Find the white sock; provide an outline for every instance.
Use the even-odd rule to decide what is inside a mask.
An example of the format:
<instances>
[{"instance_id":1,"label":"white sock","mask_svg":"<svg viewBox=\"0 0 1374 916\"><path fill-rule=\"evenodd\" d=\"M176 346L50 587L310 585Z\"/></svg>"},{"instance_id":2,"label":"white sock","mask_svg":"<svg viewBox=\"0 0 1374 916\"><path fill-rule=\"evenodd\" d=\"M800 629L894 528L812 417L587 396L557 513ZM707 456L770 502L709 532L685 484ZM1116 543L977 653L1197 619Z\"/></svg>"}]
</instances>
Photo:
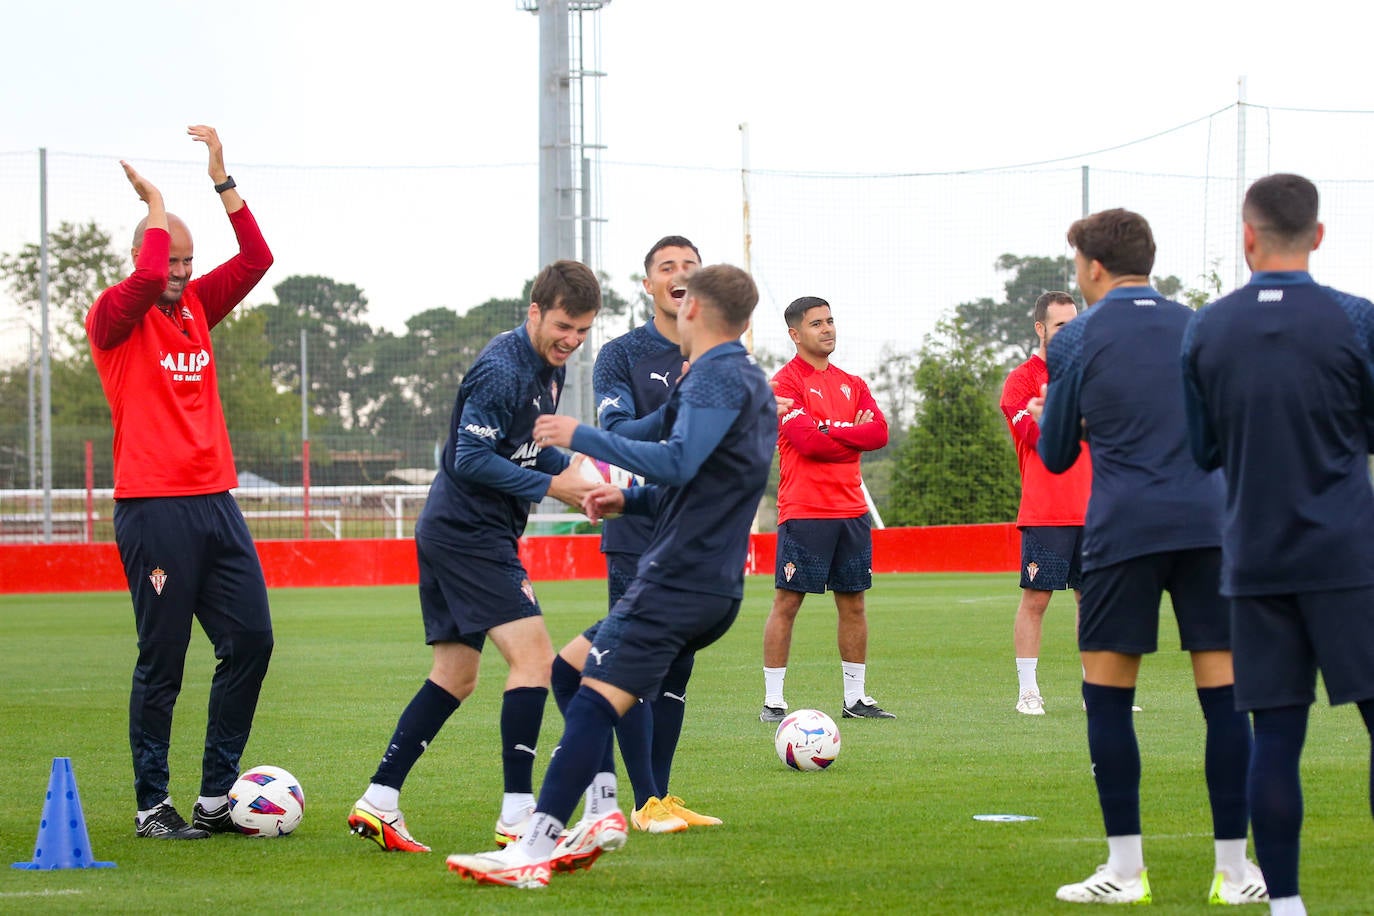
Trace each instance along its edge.
<instances>
[{"instance_id":1,"label":"white sock","mask_svg":"<svg viewBox=\"0 0 1374 916\"><path fill-rule=\"evenodd\" d=\"M765 705L786 709L787 705L784 699L784 683L786 671L786 666L771 668L763 667L765 686Z\"/></svg>"},{"instance_id":2,"label":"white sock","mask_svg":"<svg viewBox=\"0 0 1374 916\"><path fill-rule=\"evenodd\" d=\"M593 781L589 787L584 808L584 815L594 819L605 815L618 808L617 789L617 780L614 772L599 772L594 776Z\"/></svg>"},{"instance_id":3,"label":"white sock","mask_svg":"<svg viewBox=\"0 0 1374 916\"><path fill-rule=\"evenodd\" d=\"M152 808L144 810L140 810L136 812L136 818L139 824L140 824L159 807L164 804L171 805L171 800L169 795Z\"/></svg>"},{"instance_id":4,"label":"white sock","mask_svg":"<svg viewBox=\"0 0 1374 916\"><path fill-rule=\"evenodd\" d=\"M1028 692L1039 694L1037 679L1037 668L1038 658L1034 657L1028 658L1015 658L1019 685L1019 693L1024 694Z\"/></svg>"},{"instance_id":5,"label":"white sock","mask_svg":"<svg viewBox=\"0 0 1374 916\"><path fill-rule=\"evenodd\" d=\"M228 805L228 795L223 795L208 797L203 795L198 797L197 803L205 812L211 812Z\"/></svg>"},{"instance_id":6,"label":"white sock","mask_svg":"<svg viewBox=\"0 0 1374 916\"><path fill-rule=\"evenodd\" d=\"M503 793L501 812L501 818L507 825L515 825L534 809L535 803L533 793Z\"/></svg>"},{"instance_id":7,"label":"white sock","mask_svg":"<svg viewBox=\"0 0 1374 916\"><path fill-rule=\"evenodd\" d=\"M1300 895L1290 897L1270 899L1270 916L1307 916L1307 911Z\"/></svg>"},{"instance_id":8,"label":"white sock","mask_svg":"<svg viewBox=\"0 0 1374 916\"><path fill-rule=\"evenodd\" d=\"M1216 863L1216 870L1224 871L1232 881L1243 881L1245 874L1247 839L1241 838L1224 840L1214 839Z\"/></svg>"},{"instance_id":9,"label":"white sock","mask_svg":"<svg viewBox=\"0 0 1374 916\"><path fill-rule=\"evenodd\" d=\"M514 850L528 858L529 861L540 862L549 860L566 825L544 812L535 812L531 820L530 828L519 843L508 845L507 850Z\"/></svg>"},{"instance_id":10,"label":"white sock","mask_svg":"<svg viewBox=\"0 0 1374 916\"><path fill-rule=\"evenodd\" d=\"M399 788L394 788L373 783L369 785L363 796L364 800L379 810L389 811L396 810L399 806Z\"/></svg>"},{"instance_id":11,"label":"white sock","mask_svg":"<svg viewBox=\"0 0 1374 916\"><path fill-rule=\"evenodd\" d=\"M866 663L841 662L844 694L844 703L847 707L858 701L866 698L865 680L866 676Z\"/></svg>"},{"instance_id":12,"label":"white sock","mask_svg":"<svg viewBox=\"0 0 1374 916\"><path fill-rule=\"evenodd\" d=\"M1136 878L1144 869L1141 834L1108 837L1109 850L1108 867L1115 874L1124 878Z\"/></svg>"}]
</instances>

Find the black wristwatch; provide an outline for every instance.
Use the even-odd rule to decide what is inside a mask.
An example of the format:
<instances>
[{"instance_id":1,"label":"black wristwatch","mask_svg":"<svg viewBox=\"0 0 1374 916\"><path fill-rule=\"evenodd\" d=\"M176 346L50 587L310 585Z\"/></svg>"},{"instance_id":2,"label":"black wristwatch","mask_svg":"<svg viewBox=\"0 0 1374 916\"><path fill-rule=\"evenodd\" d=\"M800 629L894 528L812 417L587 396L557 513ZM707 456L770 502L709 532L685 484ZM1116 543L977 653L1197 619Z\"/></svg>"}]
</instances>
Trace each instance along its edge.
<instances>
[{"instance_id":1,"label":"black wristwatch","mask_svg":"<svg viewBox=\"0 0 1374 916\"><path fill-rule=\"evenodd\" d=\"M216 193L221 193L236 188L236 183L232 176L227 176L225 182L213 186Z\"/></svg>"}]
</instances>

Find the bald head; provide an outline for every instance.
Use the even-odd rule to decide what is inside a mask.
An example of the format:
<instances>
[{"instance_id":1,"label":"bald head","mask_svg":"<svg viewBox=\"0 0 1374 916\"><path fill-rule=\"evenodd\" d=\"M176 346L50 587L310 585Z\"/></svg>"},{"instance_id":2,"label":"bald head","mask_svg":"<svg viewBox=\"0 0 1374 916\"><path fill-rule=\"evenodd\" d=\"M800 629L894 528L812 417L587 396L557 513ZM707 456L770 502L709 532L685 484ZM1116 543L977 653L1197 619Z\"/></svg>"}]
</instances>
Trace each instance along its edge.
<instances>
[{"instance_id":1,"label":"bald head","mask_svg":"<svg viewBox=\"0 0 1374 916\"><path fill-rule=\"evenodd\" d=\"M159 304L164 310L180 300L192 273L193 241L186 223L174 214L166 214L169 245L168 284L159 298ZM137 224L134 232L132 251L133 261L137 263L139 252L142 246L147 228L148 219L146 217Z\"/></svg>"},{"instance_id":2,"label":"bald head","mask_svg":"<svg viewBox=\"0 0 1374 916\"><path fill-rule=\"evenodd\" d=\"M192 242L189 229L183 220L171 213L166 213L169 233L172 237L174 246L179 236L184 239L187 246L191 246ZM134 231L132 242L132 248L135 253L141 248L149 219L145 216L137 225Z\"/></svg>"}]
</instances>

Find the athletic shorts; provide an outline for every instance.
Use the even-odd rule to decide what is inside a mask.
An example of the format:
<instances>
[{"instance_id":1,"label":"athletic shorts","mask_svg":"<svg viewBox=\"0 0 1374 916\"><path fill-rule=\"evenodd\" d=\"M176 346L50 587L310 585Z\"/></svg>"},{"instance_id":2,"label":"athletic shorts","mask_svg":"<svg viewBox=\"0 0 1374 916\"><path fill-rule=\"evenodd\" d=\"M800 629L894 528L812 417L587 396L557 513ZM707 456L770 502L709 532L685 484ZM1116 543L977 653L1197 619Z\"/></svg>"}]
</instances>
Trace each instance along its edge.
<instances>
[{"instance_id":1,"label":"athletic shorts","mask_svg":"<svg viewBox=\"0 0 1374 916\"><path fill-rule=\"evenodd\" d=\"M613 685L638 697L657 697L666 674L681 656L689 656L713 643L726 633L738 615L740 599L685 591L637 579L600 626L586 660L583 675Z\"/></svg>"},{"instance_id":2,"label":"athletic shorts","mask_svg":"<svg viewBox=\"0 0 1374 916\"><path fill-rule=\"evenodd\" d=\"M1170 593L1180 637L1180 648L1185 651L1229 650L1230 646L1229 602L1219 594L1221 552L1219 548L1199 548L1146 555L1083 573L1080 608L1079 641L1080 651L1109 651L1134 655L1157 651L1160 603L1164 590Z\"/></svg>"},{"instance_id":3,"label":"athletic shorts","mask_svg":"<svg viewBox=\"0 0 1374 916\"><path fill-rule=\"evenodd\" d=\"M1030 526L1021 529L1021 588L1048 591L1081 588L1082 526Z\"/></svg>"},{"instance_id":4,"label":"athletic shorts","mask_svg":"<svg viewBox=\"0 0 1374 916\"><path fill-rule=\"evenodd\" d=\"M870 517L866 514L858 518L842 519L791 519L778 526L775 571L775 586L779 589L807 593L822 593L828 590L843 593L861 592L871 588L872 544Z\"/></svg>"},{"instance_id":5,"label":"athletic shorts","mask_svg":"<svg viewBox=\"0 0 1374 916\"><path fill-rule=\"evenodd\" d=\"M1266 709L1314 703L1316 672L1320 669L1331 705L1374 698L1374 586L1286 595L1234 597L1231 611L1237 707L1243 710Z\"/></svg>"},{"instance_id":6,"label":"athletic shorts","mask_svg":"<svg viewBox=\"0 0 1374 916\"><path fill-rule=\"evenodd\" d=\"M463 554L442 542L416 537L419 574L419 593L426 643L459 642L481 651L487 631L499 625L541 613L532 585L514 550L499 559Z\"/></svg>"},{"instance_id":7,"label":"athletic shorts","mask_svg":"<svg viewBox=\"0 0 1374 916\"><path fill-rule=\"evenodd\" d=\"M640 555L614 552L604 554L607 568L609 608L613 608L622 597L635 577ZM594 642L596 634L601 624L599 620L584 630L582 635L590 642Z\"/></svg>"},{"instance_id":8,"label":"athletic shorts","mask_svg":"<svg viewBox=\"0 0 1374 916\"><path fill-rule=\"evenodd\" d=\"M131 595L140 647L150 642L190 642L192 618L197 618L215 645L228 633L272 633L267 591L261 564L240 508L228 492L207 495L119 499L114 508L115 537Z\"/></svg>"}]
</instances>

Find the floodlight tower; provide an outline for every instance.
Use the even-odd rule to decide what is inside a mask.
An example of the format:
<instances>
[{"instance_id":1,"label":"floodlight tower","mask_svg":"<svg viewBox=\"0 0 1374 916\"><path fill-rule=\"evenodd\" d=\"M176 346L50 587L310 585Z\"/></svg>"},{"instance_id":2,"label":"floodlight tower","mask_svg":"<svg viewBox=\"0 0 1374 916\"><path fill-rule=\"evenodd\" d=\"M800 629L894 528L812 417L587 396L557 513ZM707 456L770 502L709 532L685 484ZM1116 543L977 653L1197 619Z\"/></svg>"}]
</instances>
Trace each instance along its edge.
<instances>
[{"instance_id":1,"label":"floodlight tower","mask_svg":"<svg viewBox=\"0 0 1374 916\"><path fill-rule=\"evenodd\" d=\"M540 32L539 105L540 184L539 189L539 267L561 258L580 260L597 272L600 234L600 152L599 79L605 75L599 68L600 23L597 14L611 0L516 0L518 8L538 15ZM586 422L595 417L591 379L591 341L576 353L568 366L564 411Z\"/></svg>"}]
</instances>

